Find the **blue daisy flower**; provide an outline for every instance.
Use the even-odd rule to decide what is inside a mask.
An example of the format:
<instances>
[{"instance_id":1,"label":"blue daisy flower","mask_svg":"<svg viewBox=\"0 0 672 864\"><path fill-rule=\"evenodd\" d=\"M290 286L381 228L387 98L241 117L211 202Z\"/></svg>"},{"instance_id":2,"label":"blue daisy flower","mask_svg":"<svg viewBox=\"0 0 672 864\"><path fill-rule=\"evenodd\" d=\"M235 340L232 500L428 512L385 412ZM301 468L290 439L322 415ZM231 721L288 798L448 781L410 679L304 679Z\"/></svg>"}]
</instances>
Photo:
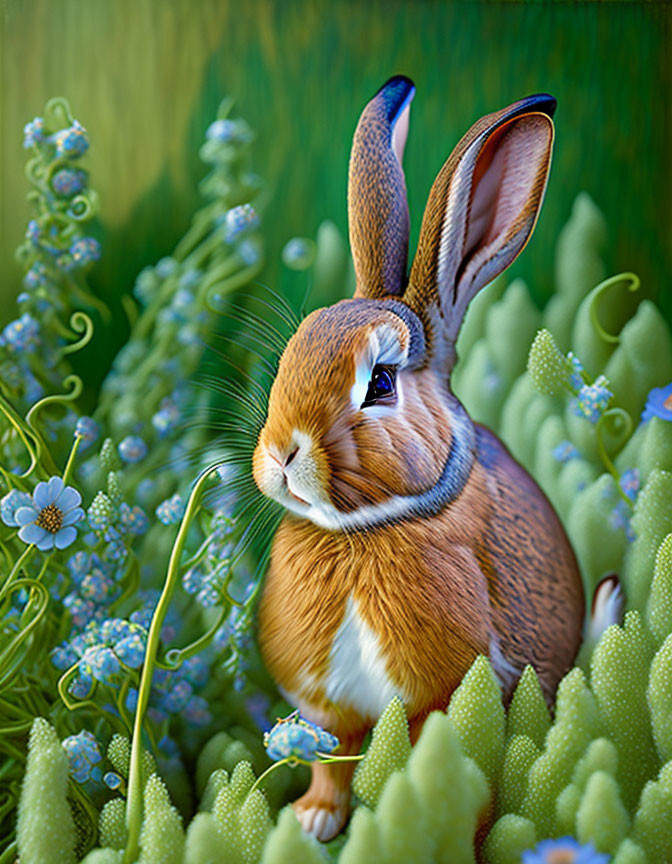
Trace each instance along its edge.
<instances>
[{"instance_id":1,"label":"blue daisy flower","mask_svg":"<svg viewBox=\"0 0 672 864\"><path fill-rule=\"evenodd\" d=\"M521 860L522 864L574 864L607 864L612 859L610 855L597 852L591 843L583 845L573 838L568 836L558 839L546 839L537 844L534 850L529 850L524 852Z\"/></svg>"},{"instance_id":2,"label":"blue daisy flower","mask_svg":"<svg viewBox=\"0 0 672 864\"><path fill-rule=\"evenodd\" d=\"M653 388L648 395L646 405L641 416L641 420L645 422L656 416L663 420L672 421L672 383L660 388Z\"/></svg>"},{"instance_id":3,"label":"blue daisy flower","mask_svg":"<svg viewBox=\"0 0 672 864\"><path fill-rule=\"evenodd\" d=\"M54 476L47 482L38 483L33 494L31 504L19 508L14 515L19 528L18 537L27 544L35 544L40 551L49 551L53 549L65 549L73 543L77 535L76 523L85 517L81 506L81 495L75 488L64 485L62 478Z\"/></svg>"}]
</instances>

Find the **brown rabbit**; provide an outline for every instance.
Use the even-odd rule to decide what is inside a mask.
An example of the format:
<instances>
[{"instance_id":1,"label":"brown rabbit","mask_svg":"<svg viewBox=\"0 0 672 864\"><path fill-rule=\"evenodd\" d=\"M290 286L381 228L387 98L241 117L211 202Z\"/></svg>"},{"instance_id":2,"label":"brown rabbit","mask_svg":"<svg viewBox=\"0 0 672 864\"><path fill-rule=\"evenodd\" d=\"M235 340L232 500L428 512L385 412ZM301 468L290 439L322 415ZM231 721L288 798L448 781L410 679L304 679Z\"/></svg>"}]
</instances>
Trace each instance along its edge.
<instances>
[{"instance_id":1,"label":"brown rabbit","mask_svg":"<svg viewBox=\"0 0 672 864\"><path fill-rule=\"evenodd\" d=\"M549 701L578 651L584 618L584 595L576 561L560 521L540 489L491 431L473 423L449 387L458 332L470 299L517 257L532 233L543 198L552 151L554 98L534 95L479 120L461 140L435 180L424 215L417 253L407 280L408 216L402 158L414 85L405 77L394 77L368 103L355 132L349 174L350 237L357 280L355 297L309 314L285 348L270 395L268 417L254 454L254 477L260 489L289 510L277 531L260 611L260 643L267 666L287 698L306 716L340 737L342 753L357 753L364 737L394 695L404 699L414 739L431 709L444 708L478 653L488 655L507 699L526 664L534 665ZM339 832L348 817L352 763L313 766L312 785L294 807L305 829L325 841Z\"/></svg>"}]
</instances>

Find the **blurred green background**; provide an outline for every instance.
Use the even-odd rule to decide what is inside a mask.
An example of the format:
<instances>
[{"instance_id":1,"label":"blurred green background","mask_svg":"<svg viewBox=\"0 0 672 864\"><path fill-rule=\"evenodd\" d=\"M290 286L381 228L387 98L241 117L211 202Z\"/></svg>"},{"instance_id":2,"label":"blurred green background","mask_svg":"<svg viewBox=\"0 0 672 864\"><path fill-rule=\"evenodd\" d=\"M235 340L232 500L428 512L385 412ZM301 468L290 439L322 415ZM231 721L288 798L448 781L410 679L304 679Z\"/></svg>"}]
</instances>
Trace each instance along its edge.
<instances>
[{"instance_id":1,"label":"blurred green background","mask_svg":"<svg viewBox=\"0 0 672 864\"><path fill-rule=\"evenodd\" d=\"M418 85L405 159L414 245L426 197L435 174L462 133L479 116L534 91L550 91L559 101L555 158L545 204L535 237L512 272L528 279L533 296L542 304L553 288L553 247L576 194L585 188L606 215L610 235L605 253L609 273L632 269L641 276L645 291L672 317L668 276L671 262L670 77L670 5L661 3L476 3L390 2L213 0L4 0L1 37L0 294L3 322L14 315L9 301L20 289L20 272L12 257L28 217L21 130L52 95L65 95L93 142L87 159L92 185L100 194L104 258L91 275L91 287L108 300L129 291L140 267L170 253L198 203L197 182L206 172L196 152L224 94L236 96L236 108L258 132L253 168L268 181L263 210L270 259L262 279L272 287L282 287L278 251L293 234L312 235L322 219L331 218L346 232L346 177L350 140L363 104L392 73L404 72ZM125 320L119 314L112 329L97 339L101 369L124 337Z\"/></svg>"}]
</instances>

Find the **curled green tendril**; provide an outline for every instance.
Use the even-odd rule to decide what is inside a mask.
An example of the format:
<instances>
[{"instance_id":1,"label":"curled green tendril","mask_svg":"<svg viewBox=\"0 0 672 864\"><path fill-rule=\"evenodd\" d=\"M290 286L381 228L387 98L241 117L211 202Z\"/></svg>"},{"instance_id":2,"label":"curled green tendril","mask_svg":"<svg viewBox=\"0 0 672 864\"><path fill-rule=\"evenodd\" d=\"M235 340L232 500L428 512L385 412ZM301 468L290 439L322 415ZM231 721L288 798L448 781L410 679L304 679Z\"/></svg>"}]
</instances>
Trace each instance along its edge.
<instances>
[{"instance_id":1,"label":"curled green tendril","mask_svg":"<svg viewBox=\"0 0 672 864\"><path fill-rule=\"evenodd\" d=\"M299 765L305 765L310 766L313 762L294 756L290 756L271 764L256 780L250 790L250 794L257 789L263 779L264 779L271 773L282 766L287 765L293 768ZM348 762L357 762L362 760L365 754L334 756L330 754L322 753L318 751L316 754L319 759L315 760L322 764L328 764Z\"/></svg>"},{"instance_id":2,"label":"curled green tendril","mask_svg":"<svg viewBox=\"0 0 672 864\"><path fill-rule=\"evenodd\" d=\"M620 340L618 336L607 333L599 322L597 307L605 291L614 285L623 282L629 281L628 290L633 293L638 290L640 286L640 279L636 274L629 272L625 272L616 275L605 280L594 289L593 288L592 297L589 308L590 319L593 327L600 338L608 344L618 344Z\"/></svg>"},{"instance_id":3,"label":"curled green tendril","mask_svg":"<svg viewBox=\"0 0 672 864\"><path fill-rule=\"evenodd\" d=\"M72 374L66 377L63 382L64 388L70 388L70 393L50 395L43 398L33 405L26 416L26 422L35 434L39 434L35 428L34 421L37 413L48 405L55 404L60 404L65 405L76 400L80 396L83 389L83 382L79 376Z\"/></svg>"},{"instance_id":4,"label":"curled green tendril","mask_svg":"<svg viewBox=\"0 0 672 864\"><path fill-rule=\"evenodd\" d=\"M620 497L632 508L633 504L632 500L628 497L622 489L620 483L620 475L607 453L602 437L607 423L620 418L623 423L623 433L620 440L624 441L627 440L632 432L633 422L628 412L619 407L613 407L604 412L599 419L596 426L596 439L599 455L607 471L611 474L615 481L617 491Z\"/></svg>"},{"instance_id":5,"label":"curled green tendril","mask_svg":"<svg viewBox=\"0 0 672 864\"><path fill-rule=\"evenodd\" d=\"M75 311L70 318L70 326L75 334L83 334L77 341L62 348L59 355L62 357L68 354L74 353L84 348L90 341L94 332L94 326L90 317L85 313L81 311Z\"/></svg>"},{"instance_id":6,"label":"curled green tendril","mask_svg":"<svg viewBox=\"0 0 672 864\"><path fill-rule=\"evenodd\" d=\"M220 460L202 471L192 489L171 553L163 589L151 620L146 646L144 663L142 669L133 728L128 787L126 818L128 837L123 860L125 864L129 864L137 858L142 814L142 790L143 786L142 765L142 737L144 716L147 709L160 638L160 632L179 578L180 570L180 561L190 526L198 510L199 502L204 486L213 472L226 461Z\"/></svg>"},{"instance_id":7,"label":"curled green tendril","mask_svg":"<svg viewBox=\"0 0 672 864\"><path fill-rule=\"evenodd\" d=\"M12 661L22 645L28 641L33 631L41 621L46 613L49 601L49 593L45 586L33 579L19 579L4 589L3 594L6 592L10 594L22 588L30 589L30 593L27 607L34 615L11 640L0 655L0 667L3 671L3 676L0 680L0 693L4 690L11 681L23 663L23 658L19 658L12 668Z\"/></svg>"},{"instance_id":8,"label":"curled green tendril","mask_svg":"<svg viewBox=\"0 0 672 864\"><path fill-rule=\"evenodd\" d=\"M74 120L68 100L63 97L53 97L46 103L45 110L45 118L53 122L48 123L49 126L71 126Z\"/></svg>"},{"instance_id":9,"label":"curled green tendril","mask_svg":"<svg viewBox=\"0 0 672 864\"><path fill-rule=\"evenodd\" d=\"M20 477L25 479L30 476L40 460L44 446L41 436L34 430L26 426L24 422L4 397L0 396L0 410L18 435L26 450L30 459L30 464L28 468ZM10 474L0 465L0 472L11 487ZM53 459L49 456L52 464L56 474L57 472Z\"/></svg>"},{"instance_id":10,"label":"curled green tendril","mask_svg":"<svg viewBox=\"0 0 672 864\"><path fill-rule=\"evenodd\" d=\"M87 221L95 216L98 211L98 196L92 189L86 194L79 194L72 199L66 212L69 217L77 222Z\"/></svg>"},{"instance_id":11,"label":"curled green tendril","mask_svg":"<svg viewBox=\"0 0 672 864\"><path fill-rule=\"evenodd\" d=\"M30 183L35 186L42 187L48 174L47 168L41 156L35 156L26 163L24 170L25 176ZM39 193L32 192L28 197L29 200L39 197Z\"/></svg>"}]
</instances>

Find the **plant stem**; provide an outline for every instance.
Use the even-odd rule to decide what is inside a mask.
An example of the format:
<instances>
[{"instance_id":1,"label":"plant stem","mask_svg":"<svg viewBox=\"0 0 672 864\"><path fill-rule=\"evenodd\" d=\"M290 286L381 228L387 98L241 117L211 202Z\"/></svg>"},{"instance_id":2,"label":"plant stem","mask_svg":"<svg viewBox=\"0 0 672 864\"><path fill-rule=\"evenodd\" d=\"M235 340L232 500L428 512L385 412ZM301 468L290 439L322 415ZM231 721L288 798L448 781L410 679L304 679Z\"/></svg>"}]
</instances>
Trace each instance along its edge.
<instances>
[{"instance_id":1,"label":"plant stem","mask_svg":"<svg viewBox=\"0 0 672 864\"><path fill-rule=\"evenodd\" d=\"M134 723L129 775L126 820L128 831L128 838L122 864L131 864L137 858L139 838L142 819L142 796L143 788L142 765L142 726L150 695L153 672L159 645L161 628L169 607L175 587L179 579L181 557L191 522L198 508L198 502L204 486L210 474L224 462L220 461L206 468L199 476L193 488L172 549L163 589L151 621L138 693Z\"/></svg>"}]
</instances>

